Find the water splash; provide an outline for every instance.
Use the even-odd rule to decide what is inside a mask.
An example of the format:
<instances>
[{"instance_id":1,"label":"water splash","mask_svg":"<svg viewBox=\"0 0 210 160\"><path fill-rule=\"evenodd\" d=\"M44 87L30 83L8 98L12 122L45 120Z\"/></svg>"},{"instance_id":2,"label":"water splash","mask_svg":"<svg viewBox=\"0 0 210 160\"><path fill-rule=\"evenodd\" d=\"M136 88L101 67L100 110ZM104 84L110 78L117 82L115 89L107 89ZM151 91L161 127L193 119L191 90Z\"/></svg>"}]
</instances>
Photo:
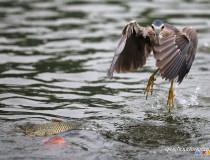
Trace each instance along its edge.
<instances>
[{"instance_id":1,"label":"water splash","mask_svg":"<svg viewBox=\"0 0 210 160\"><path fill-rule=\"evenodd\" d=\"M198 85L195 90L190 96L188 99L186 99L187 97L183 95L182 90L181 92L177 91L175 91L176 99L179 103L180 104L185 107L197 105L199 104L198 100L198 96L200 88Z\"/></svg>"}]
</instances>

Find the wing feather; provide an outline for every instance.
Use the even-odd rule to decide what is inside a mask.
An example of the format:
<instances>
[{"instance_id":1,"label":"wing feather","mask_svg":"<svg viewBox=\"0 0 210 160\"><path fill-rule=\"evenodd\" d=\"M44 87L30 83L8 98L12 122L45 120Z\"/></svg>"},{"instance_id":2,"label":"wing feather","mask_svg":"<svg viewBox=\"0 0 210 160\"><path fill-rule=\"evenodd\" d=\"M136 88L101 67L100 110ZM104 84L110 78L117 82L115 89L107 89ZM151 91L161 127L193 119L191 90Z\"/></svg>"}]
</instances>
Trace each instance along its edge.
<instances>
[{"instance_id":1,"label":"wing feather","mask_svg":"<svg viewBox=\"0 0 210 160\"><path fill-rule=\"evenodd\" d=\"M166 79L172 80L173 79L178 78L177 82L181 83L183 79L188 73L194 60L195 55L196 53L198 40L197 38L197 34L195 30L189 27L185 27L182 31L183 32L177 32L176 31L174 35L167 36L160 39L160 41L159 45L154 47L154 56L156 60L157 60L156 65L160 70L161 76Z\"/></svg>"},{"instance_id":2,"label":"wing feather","mask_svg":"<svg viewBox=\"0 0 210 160\"><path fill-rule=\"evenodd\" d=\"M144 66L146 62L146 56L147 58L152 49L152 46L148 36L147 35L145 28L141 27L135 22L133 21L124 27L120 41L115 51L115 52L109 71L108 69L107 77L111 79L114 71L118 72L118 73L122 72L126 72L135 70Z\"/></svg>"}]
</instances>

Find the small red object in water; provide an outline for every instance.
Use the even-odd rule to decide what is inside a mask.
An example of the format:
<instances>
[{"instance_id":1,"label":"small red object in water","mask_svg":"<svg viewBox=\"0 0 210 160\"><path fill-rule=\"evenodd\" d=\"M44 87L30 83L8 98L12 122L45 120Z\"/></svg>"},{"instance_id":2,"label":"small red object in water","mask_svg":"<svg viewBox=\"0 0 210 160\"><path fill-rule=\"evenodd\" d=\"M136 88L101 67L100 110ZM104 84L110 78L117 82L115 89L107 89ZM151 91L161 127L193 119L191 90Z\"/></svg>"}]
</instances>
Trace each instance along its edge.
<instances>
[{"instance_id":1,"label":"small red object in water","mask_svg":"<svg viewBox=\"0 0 210 160\"><path fill-rule=\"evenodd\" d=\"M60 144L64 144L65 142L62 137L58 136L56 136L51 138L50 139L44 140L43 139L43 143L49 143Z\"/></svg>"}]
</instances>

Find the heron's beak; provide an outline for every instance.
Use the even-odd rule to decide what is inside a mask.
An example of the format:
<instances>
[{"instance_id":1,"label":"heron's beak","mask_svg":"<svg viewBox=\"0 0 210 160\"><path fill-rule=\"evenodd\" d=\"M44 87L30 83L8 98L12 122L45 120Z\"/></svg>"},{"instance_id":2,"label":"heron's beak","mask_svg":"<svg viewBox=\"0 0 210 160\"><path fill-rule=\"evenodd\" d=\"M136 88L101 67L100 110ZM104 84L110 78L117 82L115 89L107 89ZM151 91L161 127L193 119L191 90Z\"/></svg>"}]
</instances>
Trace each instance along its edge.
<instances>
[{"instance_id":1,"label":"heron's beak","mask_svg":"<svg viewBox=\"0 0 210 160\"><path fill-rule=\"evenodd\" d=\"M157 39L159 37L160 29L156 29L154 30L156 37Z\"/></svg>"},{"instance_id":2,"label":"heron's beak","mask_svg":"<svg viewBox=\"0 0 210 160\"><path fill-rule=\"evenodd\" d=\"M161 30L158 28L154 30L155 36L155 40L156 42L154 43L159 44L159 35Z\"/></svg>"}]
</instances>

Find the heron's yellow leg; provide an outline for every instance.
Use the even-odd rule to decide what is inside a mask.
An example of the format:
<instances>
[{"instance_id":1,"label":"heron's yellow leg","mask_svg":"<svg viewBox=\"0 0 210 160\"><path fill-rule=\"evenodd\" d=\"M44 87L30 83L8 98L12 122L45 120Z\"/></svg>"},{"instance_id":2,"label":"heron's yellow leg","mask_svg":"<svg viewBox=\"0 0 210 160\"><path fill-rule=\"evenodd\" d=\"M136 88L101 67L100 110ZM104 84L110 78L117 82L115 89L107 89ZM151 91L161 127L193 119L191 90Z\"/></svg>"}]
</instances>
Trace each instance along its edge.
<instances>
[{"instance_id":1,"label":"heron's yellow leg","mask_svg":"<svg viewBox=\"0 0 210 160\"><path fill-rule=\"evenodd\" d=\"M150 91L151 91L151 96L153 92L153 88L155 79L155 75L159 70L158 68L150 77L148 81L147 88L146 86L144 94L146 94L146 100Z\"/></svg>"},{"instance_id":2,"label":"heron's yellow leg","mask_svg":"<svg viewBox=\"0 0 210 160\"><path fill-rule=\"evenodd\" d=\"M174 105L174 91L173 84L173 80L171 80L171 85L169 91L167 104L169 108L169 113L170 111L170 107L173 107Z\"/></svg>"}]
</instances>

